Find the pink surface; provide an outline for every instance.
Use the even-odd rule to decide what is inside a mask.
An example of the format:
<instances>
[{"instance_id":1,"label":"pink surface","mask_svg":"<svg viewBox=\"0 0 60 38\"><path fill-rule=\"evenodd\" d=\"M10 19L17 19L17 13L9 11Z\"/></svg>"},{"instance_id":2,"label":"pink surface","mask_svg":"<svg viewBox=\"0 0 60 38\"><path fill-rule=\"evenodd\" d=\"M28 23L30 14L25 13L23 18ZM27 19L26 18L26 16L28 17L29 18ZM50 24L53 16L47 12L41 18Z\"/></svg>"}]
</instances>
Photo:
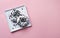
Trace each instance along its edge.
<instances>
[{"instance_id":1,"label":"pink surface","mask_svg":"<svg viewBox=\"0 0 60 38\"><path fill-rule=\"evenodd\" d=\"M0 38L60 38L60 0L0 0ZM27 29L18 31L14 33L10 33L7 21L4 13L6 12L3 12L7 9L8 9L12 8L17 7L22 5L25 5L27 7L30 18L31 19L32 27Z\"/></svg>"}]
</instances>

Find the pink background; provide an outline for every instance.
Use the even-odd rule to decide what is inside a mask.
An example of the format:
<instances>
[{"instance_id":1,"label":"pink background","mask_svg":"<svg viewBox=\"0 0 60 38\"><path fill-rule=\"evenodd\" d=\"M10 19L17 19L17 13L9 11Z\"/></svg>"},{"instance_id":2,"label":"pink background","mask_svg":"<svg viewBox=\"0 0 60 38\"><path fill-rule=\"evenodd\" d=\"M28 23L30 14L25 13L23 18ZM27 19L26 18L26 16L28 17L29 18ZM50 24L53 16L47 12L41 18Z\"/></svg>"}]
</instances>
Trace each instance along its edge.
<instances>
[{"instance_id":1,"label":"pink background","mask_svg":"<svg viewBox=\"0 0 60 38\"><path fill-rule=\"evenodd\" d=\"M60 0L0 0L0 38L60 38ZM26 6L31 20L32 26L33 27L27 29L16 31L18 32L10 33L10 32L7 21L5 15L5 10L16 7L21 6L21 5L25 5Z\"/></svg>"}]
</instances>

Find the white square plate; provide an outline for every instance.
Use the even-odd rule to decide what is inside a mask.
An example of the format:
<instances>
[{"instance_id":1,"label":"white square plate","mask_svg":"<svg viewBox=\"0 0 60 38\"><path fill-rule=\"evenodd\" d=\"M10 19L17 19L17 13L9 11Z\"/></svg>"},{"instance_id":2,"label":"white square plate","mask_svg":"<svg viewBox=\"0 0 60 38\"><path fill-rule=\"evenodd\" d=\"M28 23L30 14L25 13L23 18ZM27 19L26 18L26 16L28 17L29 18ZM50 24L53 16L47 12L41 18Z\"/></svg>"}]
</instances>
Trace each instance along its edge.
<instances>
[{"instance_id":1,"label":"white square plate","mask_svg":"<svg viewBox=\"0 0 60 38\"><path fill-rule=\"evenodd\" d=\"M11 32L13 32L17 30L22 29L26 27L30 27L31 25L28 14L27 15L27 10L25 6L24 5L22 6L11 9L5 11L5 15L6 15L9 27Z\"/></svg>"}]
</instances>

